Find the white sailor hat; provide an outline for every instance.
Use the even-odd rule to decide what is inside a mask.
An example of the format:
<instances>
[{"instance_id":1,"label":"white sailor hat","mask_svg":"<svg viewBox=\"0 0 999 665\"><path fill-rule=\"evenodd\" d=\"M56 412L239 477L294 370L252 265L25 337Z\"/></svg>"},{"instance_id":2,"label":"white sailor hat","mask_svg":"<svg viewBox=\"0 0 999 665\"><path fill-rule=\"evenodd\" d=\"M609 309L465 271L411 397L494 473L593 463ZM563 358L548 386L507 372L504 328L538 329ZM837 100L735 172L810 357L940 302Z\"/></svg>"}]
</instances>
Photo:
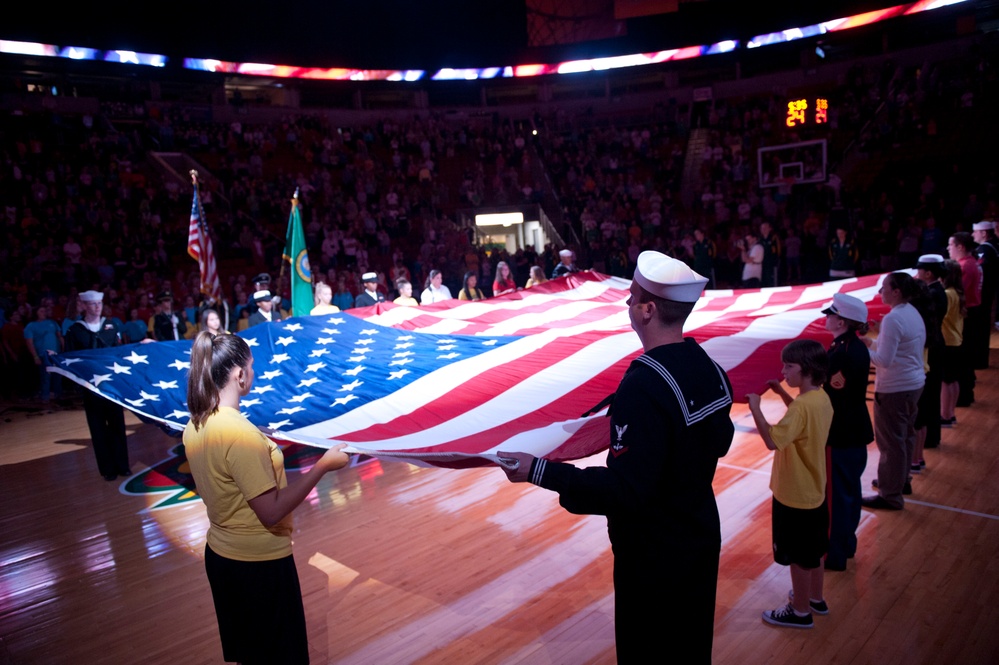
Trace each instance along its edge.
<instances>
[{"instance_id":1,"label":"white sailor hat","mask_svg":"<svg viewBox=\"0 0 999 665\"><path fill-rule=\"evenodd\" d=\"M638 258L634 278L637 283L653 295L676 302L697 302L708 280L694 271L685 263L655 251L643 251Z\"/></svg>"},{"instance_id":2,"label":"white sailor hat","mask_svg":"<svg viewBox=\"0 0 999 665\"><path fill-rule=\"evenodd\" d=\"M271 294L269 290L261 290L255 292L253 296L254 302L259 302L271 299Z\"/></svg>"},{"instance_id":3,"label":"white sailor hat","mask_svg":"<svg viewBox=\"0 0 999 665\"><path fill-rule=\"evenodd\" d=\"M944 257L939 254L926 254L920 256L917 261L917 268L931 269L943 267Z\"/></svg>"},{"instance_id":4,"label":"white sailor hat","mask_svg":"<svg viewBox=\"0 0 999 665\"><path fill-rule=\"evenodd\" d=\"M378 278L376 272L367 272L362 275L361 282L376 282Z\"/></svg>"},{"instance_id":5,"label":"white sailor hat","mask_svg":"<svg viewBox=\"0 0 999 665\"><path fill-rule=\"evenodd\" d=\"M857 297L842 293L834 293L833 300L826 308L822 310L823 314L833 314L845 319L859 323L867 323L868 313L867 305Z\"/></svg>"},{"instance_id":6,"label":"white sailor hat","mask_svg":"<svg viewBox=\"0 0 999 665\"><path fill-rule=\"evenodd\" d=\"M83 292L79 294L79 299L83 302L87 303L92 302L103 302L103 294L104 293L92 290L88 290Z\"/></svg>"},{"instance_id":7,"label":"white sailor hat","mask_svg":"<svg viewBox=\"0 0 999 665\"><path fill-rule=\"evenodd\" d=\"M992 221L986 221L985 220L974 223L972 227L973 231L991 231L995 229L996 223Z\"/></svg>"},{"instance_id":8,"label":"white sailor hat","mask_svg":"<svg viewBox=\"0 0 999 665\"><path fill-rule=\"evenodd\" d=\"M563 257L569 257L573 256L573 254L572 250L566 248L559 251L559 255Z\"/></svg>"}]
</instances>

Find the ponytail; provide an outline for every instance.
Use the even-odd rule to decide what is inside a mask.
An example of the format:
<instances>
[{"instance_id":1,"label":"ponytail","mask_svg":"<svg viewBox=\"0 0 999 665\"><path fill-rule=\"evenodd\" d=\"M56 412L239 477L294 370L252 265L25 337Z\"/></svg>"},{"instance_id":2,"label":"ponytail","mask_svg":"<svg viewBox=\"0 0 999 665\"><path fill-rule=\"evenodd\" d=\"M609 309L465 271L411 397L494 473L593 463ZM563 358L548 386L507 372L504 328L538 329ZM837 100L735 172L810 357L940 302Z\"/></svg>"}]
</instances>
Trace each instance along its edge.
<instances>
[{"instance_id":1,"label":"ponytail","mask_svg":"<svg viewBox=\"0 0 999 665\"><path fill-rule=\"evenodd\" d=\"M206 422L207 418L218 411L220 399L220 392L228 383L233 369L248 366L252 357L249 347L243 339L236 335L215 335L203 330L196 336L192 346L188 381L187 402L192 421L197 431Z\"/></svg>"},{"instance_id":2,"label":"ponytail","mask_svg":"<svg viewBox=\"0 0 999 665\"><path fill-rule=\"evenodd\" d=\"M869 326L867 322L859 322L846 319L842 319L846 325L848 330L861 336L866 335L869 331Z\"/></svg>"}]
</instances>

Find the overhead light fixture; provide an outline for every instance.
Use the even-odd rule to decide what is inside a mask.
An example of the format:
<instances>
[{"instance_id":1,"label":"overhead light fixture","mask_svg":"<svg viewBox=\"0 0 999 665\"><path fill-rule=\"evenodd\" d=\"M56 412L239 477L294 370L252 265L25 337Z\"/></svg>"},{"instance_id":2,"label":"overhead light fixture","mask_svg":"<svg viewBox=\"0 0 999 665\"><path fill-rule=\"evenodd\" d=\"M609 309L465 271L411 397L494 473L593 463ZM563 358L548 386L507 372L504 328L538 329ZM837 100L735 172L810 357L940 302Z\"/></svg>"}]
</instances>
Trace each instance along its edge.
<instances>
[{"instance_id":1,"label":"overhead light fixture","mask_svg":"<svg viewBox=\"0 0 999 665\"><path fill-rule=\"evenodd\" d=\"M501 226L508 227L514 224L523 224L524 220L524 216L522 212L513 212L509 213L498 213L476 214L475 219L476 226Z\"/></svg>"}]
</instances>

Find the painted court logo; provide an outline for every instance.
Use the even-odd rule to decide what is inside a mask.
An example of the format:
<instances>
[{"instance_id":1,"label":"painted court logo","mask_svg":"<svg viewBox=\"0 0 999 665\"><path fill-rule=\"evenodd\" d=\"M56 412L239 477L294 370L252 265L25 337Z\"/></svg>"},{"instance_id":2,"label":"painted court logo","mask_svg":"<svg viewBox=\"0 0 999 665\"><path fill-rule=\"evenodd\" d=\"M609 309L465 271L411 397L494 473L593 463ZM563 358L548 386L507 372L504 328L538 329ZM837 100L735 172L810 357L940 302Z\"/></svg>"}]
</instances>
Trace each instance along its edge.
<instances>
[{"instance_id":1,"label":"painted court logo","mask_svg":"<svg viewBox=\"0 0 999 665\"><path fill-rule=\"evenodd\" d=\"M170 457L131 477L121 486L120 491L125 494L135 496L157 497L149 506L149 510L158 510L202 500L196 488L184 450L184 444L178 444L169 450ZM294 471L312 466L326 450L295 443L282 447L286 471Z\"/></svg>"}]
</instances>

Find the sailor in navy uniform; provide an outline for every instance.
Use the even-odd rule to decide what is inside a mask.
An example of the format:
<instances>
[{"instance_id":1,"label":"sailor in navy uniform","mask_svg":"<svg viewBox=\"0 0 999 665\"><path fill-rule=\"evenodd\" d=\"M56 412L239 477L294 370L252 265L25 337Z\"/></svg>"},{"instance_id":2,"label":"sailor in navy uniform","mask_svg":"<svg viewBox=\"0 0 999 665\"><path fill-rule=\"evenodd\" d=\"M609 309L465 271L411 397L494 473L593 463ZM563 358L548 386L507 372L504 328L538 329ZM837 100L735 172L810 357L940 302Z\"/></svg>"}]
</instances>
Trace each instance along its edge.
<instances>
[{"instance_id":1,"label":"sailor in navy uniform","mask_svg":"<svg viewBox=\"0 0 999 665\"><path fill-rule=\"evenodd\" d=\"M727 453L735 430L731 420L732 390L727 375L692 338L682 338L682 327L708 280L681 262L654 251L640 253L628 303L632 326L646 351L631 363L610 403L610 445L605 467L578 468L569 464L551 462L523 453L497 453L512 482L528 481L558 493L560 504L571 513L607 515L614 560L616 649L619 664L665 659L664 648L683 648L683 662L710 663L720 542L720 524L712 483L718 460Z\"/></svg>"},{"instance_id":2,"label":"sailor in navy uniform","mask_svg":"<svg viewBox=\"0 0 999 665\"><path fill-rule=\"evenodd\" d=\"M370 306L386 301L384 295L377 289L378 283L378 278L376 273L372 272L367 272L362 275L362 281L364 289L355 299L355 308Z\"/></svg>"},{"instance_id":3,"label":"sailor in navy uniform","mask_svg":"<svg viewBox=\"0 0 999 665\"><path fill-rule=\"evenodd\" d=\"M89 390L83 390L84 408L99 471L105 480L114 481L118 476L131 476L127 447L124 414L121 406ZM72 324L66 334L66 350L71 351L112 347L121 344L120 332L113 320L102 317L103 293L91 290L79 294L83 316Z\"/></svg>"}]
</instances>

